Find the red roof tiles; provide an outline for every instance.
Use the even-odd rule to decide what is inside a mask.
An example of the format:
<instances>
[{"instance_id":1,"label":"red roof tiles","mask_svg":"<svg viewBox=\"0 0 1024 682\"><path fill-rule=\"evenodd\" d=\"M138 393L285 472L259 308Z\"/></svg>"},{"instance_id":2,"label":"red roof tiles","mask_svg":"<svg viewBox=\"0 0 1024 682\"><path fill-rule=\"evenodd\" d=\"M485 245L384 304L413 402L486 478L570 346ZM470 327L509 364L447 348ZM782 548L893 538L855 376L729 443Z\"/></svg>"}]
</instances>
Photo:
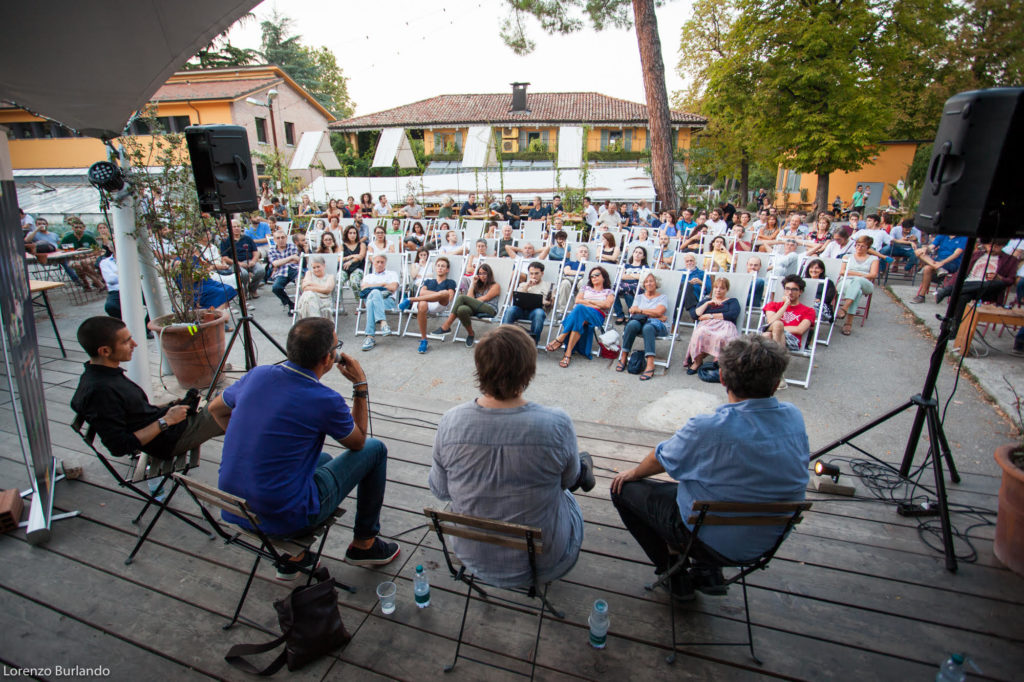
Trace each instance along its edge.
<instances>
[{"instance_id":1,"label":"red roof tiles","mask_svg":"<svg viewBox=\"0 0 1024 682\"><path fill-rule=\"evenodd\" d=\"M165 101L236 99L272 85L280 84L282 79L278 78L241 78L237 79L182 81L168 82L161 86L151 99L156 102Z\"/></svg>"},{"instance_id":2,"label":"red roof tiles","mask_svg":"<svg viewBox=\"0 0 1024 682\"><path fill-rule=\"evenodd\" d=\"M332 130L353 131L394 127L462 126L476 124L507 125L511 126L546 123L563 124L647 124L647 107L641 104L607 96L594 92L571 92L567 93L527 93L528 113L511 113L511 93L442 95L380 112L355 117L330 124ZM700 127L706 125L706 118L682 111L671 111L672 124Z\"/></svg>"}]
</instances>

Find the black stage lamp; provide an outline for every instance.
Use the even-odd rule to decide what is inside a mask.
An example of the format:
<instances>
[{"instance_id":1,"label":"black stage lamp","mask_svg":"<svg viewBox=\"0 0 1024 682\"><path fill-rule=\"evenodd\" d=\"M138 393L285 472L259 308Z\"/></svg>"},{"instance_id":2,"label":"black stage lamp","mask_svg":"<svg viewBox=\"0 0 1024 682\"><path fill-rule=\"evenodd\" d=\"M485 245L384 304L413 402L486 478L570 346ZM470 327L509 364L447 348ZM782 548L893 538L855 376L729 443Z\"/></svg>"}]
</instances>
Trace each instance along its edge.
<instances>
[{"instance_id":1,"label":"black stage lamp","mask_svg":"<svg viewBox=\"0 0 1024 682\"><path fill-rule=\"evenodd\" d=\"M833 464L827 464L820 460L816 460L814 466L814 471L817 476L826 476L831 477L834 483L838 483L840 476L840 470L838 466Z\"/></svg>"},{"instance_id":2,"label":"black stage lamp","mask_svg":"<svg viewBox=\"0 0 1024 682\"><path fill-rule=\"evenodd\" d=\"M91 165L87 173L89 182L95 187L100 190L110 192L116 192L120 190L124 187L125 183L123 175L118 165L108 161L99 161Z\"/></svg>"}]
</instances>

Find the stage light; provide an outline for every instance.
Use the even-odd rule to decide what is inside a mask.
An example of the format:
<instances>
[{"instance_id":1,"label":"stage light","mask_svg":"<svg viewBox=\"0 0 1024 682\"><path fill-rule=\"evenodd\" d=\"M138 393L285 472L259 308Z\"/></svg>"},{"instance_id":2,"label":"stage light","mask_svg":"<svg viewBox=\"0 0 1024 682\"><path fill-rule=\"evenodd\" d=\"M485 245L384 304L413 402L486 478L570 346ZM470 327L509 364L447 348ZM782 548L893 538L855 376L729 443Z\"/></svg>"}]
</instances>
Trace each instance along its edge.
<instances>
[{"instance_id":1,"label":"stage light","mask_svg":"<svg viewBox=\"0 0 1024 682\"><path fill-rule=\"evenodd\" d=\"M90 183L99 190L114 192L121 190L125 184L121 170L118 165L108 161L100 161L95 163L89 168L87 176Z\"/></svg>"},{"instance_id":2,"label":"stage light","mask_svg":"<svg viewBox=\"0 0 1024 682\"><path fill-rule=\"evenodd\" d=\"M838 466L831 464L827 464L818 459L814 466L814 471L817 476L827 476L832 478L833 482L838 483L840 476L840 470Z\"/></svg>"}]
</instances>

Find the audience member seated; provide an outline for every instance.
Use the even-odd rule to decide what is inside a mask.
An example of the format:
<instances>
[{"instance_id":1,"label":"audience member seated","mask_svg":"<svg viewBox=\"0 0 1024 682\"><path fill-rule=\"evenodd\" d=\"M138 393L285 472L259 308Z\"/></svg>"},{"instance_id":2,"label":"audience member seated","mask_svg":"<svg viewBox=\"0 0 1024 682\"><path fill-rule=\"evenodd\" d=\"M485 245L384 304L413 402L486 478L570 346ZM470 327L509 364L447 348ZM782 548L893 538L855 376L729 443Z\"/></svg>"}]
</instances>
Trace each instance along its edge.
<instances>
[{"instance_id":1,"label":"audience member seated","mask_svg":"<svg viewBox=\"0 0 1024 682\"><path fill-rule=\"evenodd\" d=\"M126 377L120 365L131 360L136 344L124 323L115 317L99 316L86 319L78 328L77 340L89 358L70 404L73 410L92 426L111 455L118 457L141 451L161 460L172 459L189 451L206 441L224 432L205 407L190 416L189 407L176 401L160 406L151 405L143 389ZM214 407L222 398L216 397L209 407Z\"/></svg>"},{"instance_id":2,"label":"audience member seated","mask_svg":"<svg viewBox=\"0 0 1024 682\"><path fill-rule=\"evenodd\" d=\"M616 202L610 202L607 208L601 211L599 215L595 226L605 231L618 229L622 223L622 218L618 211L618 206Z\"/></svg>"},{"instance_id":3,"label":"audience member seated","mask_svg":"<svg viewBox=\"0 0 1024 682\"><path fill-rule=\"evenodd\" d=\"M667 232L662 232L658 237L658 245L656 253L656 263L657 269L671 269L672 267L676 251L671 248L671 238Z\"/></svg>"},{"instance_id":4,"label":"audience member seated","mask_svg":"<svg viewBox=\"0 0 1024 682\"><path fill-rule=\"evenodd\" d=\"M404 239L404 246L406 251L415 251L420 248L427 246L427 235L421 222L417 221L412 224Z\"/></svg>"},{"instance_id":5,"label":"audience member seated","mask_svg":"<svg viewBox=\"0 0 1024 682\"><path fill-rule=\"evenodd\" d=\"M683 297L683 308L688 311L696 305L700 296L704 278L706 273L697 266L696 256L691 253L686 253L682 255L683 267L687 274L684 282Z\"/></svg>"},{"instance_id":6,"label":"audience member seated","mask_svg":"<svg viewBox=\"0 0 1024 682\"><path fill-rule=\"evenodd\" d=\"M374 205L371 192L364 192L360 197L359 213L361 218L369 218L373 217Z\"/></svg>"},{"instance_id":7,"label":"audience member seated","mask_svg":"<svg viewBox=\"0 0 1024 682\"><path fill-rule=\"evenodd\" d=\"M418 292L424 281L430 274L432 269L429 263L430 259L430 251L424 248L421 248L415 251L415 260L406 265L405 291L409 296L413 296Z\"/></svg>"},{"instance_id":8,"label":"audience member seated","mask_svg":"<svg viewBox=\"0 0 1024 682\"><path fill-rule=\"evenodd\" d=\"M298 212L298 216L312 216L320 213L318 207L312 203L310 197L307 195L302 195L301 201Z\"/></svg>"},{"instance_id":9,"label":"audience member seated","mask_svg":"<svg viewBox=\"0 0 1024 682\"><path fill-rule=\"evenodd\" d=\"M822 211L817 217L815 224L815 228L808 236L804 242L807 246L806 253L809 256L817 255L824 251L832 239L831 226L831 216L826 212Z\"/></svg>"},{"instance_id":10,"label":"audience member seated","mask_svg":"<svg viewBox=\"0 0 1024 682\"><path fill-rule=\"evenodd\" d=\"M550 209L543 206L542 201L540 196L535 196L531 205L528 211L528 220L544 220L550 213Z\"/></svg>"},{"instance_id":11,"label":"audience member seated","mask_svg":"<svg viewBox=\"0 0 1024 682\"><path fill-rule=\"evenodd\" d=\"M682 551L689 544L692 525L687 522L694 500L759 503L803 500L808 479L809 443L802 415L796 407L772 397L789 361L783 349L767 339L749 335L733 341L724 348L719 357L721 383L726 387L729 402L711 413L693 417L669 439L656 446L637 467L616 475L611 485L611 498L624 524L653 563L657 575L666 572L674 561L673 554ZM724 594L721 569L703 549L707 548L734 561L753 559L773 546L781 529L767 526L707 526L696 540L693 565L672 579L670 586L675 599L693 600L695 590L714 595ZM675 482L648 480L665 471Z\"/></svg>"},{"instance_id":12,"label":"audience member seated","mask_svg":"<svg viewBox=\"0 0 1024 682\"><path fill-rule=\"evenodd\" d=\"M72 229L60 239L61 247L70 247L75 250L86 249L99 250L99 244L93 236L85 231L85 225L80 219L72 217L68 219ZM98 291L104 288L104 282L91 259L80 258L70 264L85 291L90 291L93 287Z\"/></svg>"},{"instance_id":13,"label":"audience member seated","mask_svg":"<svg viewBox=\"0 0 1024 682\"><path fill-rule=\"evenodd\" d=\"M999 303L1006 288L1014 284L1018 265L1018 259L1001 251L1007 240L999 240L994 242L987 238L980 238L970 261L968 272L952 317L958 325L968 301L972 300ZM941 287L936 294L936 303L940 303L947 297L951 295L953 286Z\"/></svg>"},{"instance_id":14,"label":"audience member seated","mask_svg":"<svg viewBox=\"0 0 1024 682\"><path fill-rule=\"evenodd\" d=\"M690 340L686 355L687 375L695 375L706 358L716 359L724 346L740 335L737 325L741 307L736 298L727 295L730 287L730 281L724 277L714 278L711 294L690 311L690 315L697 323Z\"/></svg>"},{"instance_id":15,"label":"audience member seated","mask_svg":"<svg viewBox=\"0 0 1024 682\"><path fill-rule=\"evenodd\" d=\"M757 250L766 253L772 251L772 243L779 237L781 230L779 225L777 216L769 213L764 224L760 229L757 235L756 240Z\"/></svg>"},{"instance_id":16,"label":"audience member seated","mask_svg":"<svg viewBox=\"0 0 1024 682\"><path fill-rule=\"evenodd\" d=\"M638 290L640 276L642 271L649 268L646 249L641 246L635 246L632 251L628 260L624 265L613 307L616 324L623 324L625 320L623 310L623 302L627 310L633 303L633 299Z\"/></svg>"},{"instance_id":17,"label":"audience member seated","mask_svg":"<svg viewBox=\"0 0 1024 682\"><path fill-rule=\"evenodd\" d=\"M466 244L459 244L459 234L452 230L448 230L445 235L445 243L441 244L439 248L440 252L446 255L464 255L466 252Z\"/></svg>"},{"instance_id":18,"label":"audience member seated","mask_svg":"<svg viewBox=\"0 0 1024 682\"><path fill-rule=\"evenodd\" d=\"M211 412L225 431L218 485L219 489L245 499L260 521L261 530L272 536L300 535L329 519L352 490L357 490L353 540L345 552L345 562L362 567L388 564L401 552L398 544L379 539L380 515L386 486L387 448L383 442L367 436L368 417L367 378L357 360L341 352L332 321L309 317L292 326L286 342L287 360L282 364L256 366L228 388L211 404ZM293 580L301 568L313 569L313 553L303 552L276 565L278 580ZM334 366L353 386L352 407L336 392L320 381ZM321 450L328 434L347 449L334 458ZM247 527L249 521L222 511L225 521ZM268 396L288 396L271 410L267 409Z\"/></svg>"},{"instance_id":19,"label":"audience member seated","mask_svg":"<svg viewBox=\"0 0 1024 682\"><path fill-rule=\"evenodd\" d=\"M441 419L435 436L429 482L431 492L442 501L450 501L452 512L541 528L545 551L536 556L536 582L542 585L566 574L576 563L583 538L583 517L571 491L581 488L589 492L595 485L591 455L579 451L572 419L563 410L529 402L522 396L536 372L537 350L527 334L516 326L502 326L483 339L474 351L475 374L481 395L473 401L450 409ZM465 567L488 583L502 587L517 587L531 584L533 576L522 550L498 547L452 537L453 550Z\"/></svg>"},{"instance_id":20,"label":"audience member seated","mask_svg":"<svg viewBox=\"0 0 1024 682\"><path fill-rule=\"evenodd\" d=\"M639 381L647 381L653 378L656 352L656 338L667 334L668 308L668 297L658 291L659 282L654 272L648 271L643 280L643 290L634 296L628 308L629 318L623 331L622 349L615 370L619 372L625 371L630 352L637 336L642 336L644 345L645 367L639 377Z\"/></svg>"},{"instance_id":21,"label":"audience member seated","mask_svg":"<svg viewBox=\"0 0 1024 682\"><path fill-rule=\"evenodd\" d=\"M269 250L269 244L272 238L272 233L271 224L269 218L265 219L260 213L255 213L250 216L250 226L245 230L244 234L252 239L258 248L262 250Z\"/></svg>"},{"instance_id":22,"label":"audience member seated","mask_svg":"<svg viewBox=\"0 0 1024 682\"><path fill-rule=\"evenodd\" d=\"M388 242L386 236L386 228L377 224L373 231L373 238L367 246L367 252L369 256L373 257L378 255L382 255L390 253L396 253L395 245Z\"/></svg>"},{"instance_id":23,"label":"audience member seated","mask_svg":"<svg viewBox=\"0 0 1024 682\"><path fill-rule=\"evenodd\" d=\"M900 225L894 226L890 234L891 240L889 245L879 250L883 255L895 258L902 257L906 258L905 268L906 272L911 272L917 265L916 250L920 247L922 234L919 229L915 227L911 217L902 221Z\"/></svg>"},{"instance_id":24,"label":"audience member seated","mask_svg":"<svg viewBox=\"0 0 1024 682\"><path fill-rule=\"evenodd\" d=\"M615 235L606 232L602 235L601 240L599 256L599 262L609 264L618 264L621 255Z\"/></svg>"},{"instance_id":25,"label":"audience member seated","mask_svg":"<svg viewBox=\"0 0 1024 682\"><path fill-rule=\"evenodd\" d=\"M281 202L277 196L271 199L272 211L272 216L278 220L288 220L289 215L287 206Z\"/></svg>"},{"instance_id":26,"label":"audience member seated","mask_svg":"<svg viewBox=\"0 0 1024 682\"><path fill-rule=\"evenodd\" d=\"M840 307L837 313L837 320L845 320L842 329L843 335L849 335L852 331L853 314L856 310L862 295L869 295L873 293L874 282L879 272L879 258L869 253L872 243L872 238L866 234L856 237L854 253L843 262L839 275L840 279L846 274L846 278L842 286Z\"/></svg>"},{"instance_id":27,"label":"audience member seated","mask_svg":"<svg viewBox=\"0 0 1024 682\"><path fill-rule=\"evenodd\" d=\"M241 286L247 287L249 298L258 298L258 287L262 284L265 270L260 260L260 254L257 246L251 237L242 233L240 221L232 219L231 224L232 235L235 243L235 254L238 260L240 280ZM230 239L223 239L219 246L222 263L233 270L233 265Z\"/></svg>"},{"instance_id":28,"label":"audience member seated","mask_svg":"<svg viewBox=\"0 0 1024 682\"><path fill-rule=\"evenodd\" d=\"M362 216L356 216L353 220L353 226L357 228L360 240L367 244L370 240L370 229L368 224L363 220Z\"/></svg>"},{"instance_id":29,"label":"audience member seated","mask_svg":"<svg viewBox=\"0 0 1024 682\"><path fill-rule=\"evenodd\" d=\"M728 224L723 218L721 210L716 208L711 211L707 224L709 229L709 234L713 236L723 235L728 232Z\"/></svg>"},{"instance_id":30,"label":"audience member seated","mask_svg":"<svg viewBox=\"0 0 1024 682\"><path fill-rule=\"evenodd\" d=\"M568 237L567 233L563 230L559 228L553 233L553 244L548 247L547 259L555 261L564 261L566 257L567 249L566 245Z\"/></svg>"},{"instance_id":31,"label":"audience member seated","mask_svg":"<svg viewBox=\"0 0 1024 682\"><path fill-rule=\"evenodd\" d=\"M382 336L391 335L391 330L386 320L386 311L398 310L396 298L399 281L399 274L386 269L387 257L383 253L371 257L372 269L364 274L361 284L360 297L364 300L366 313L365 339L362 348L363 352L371 350L376 346L375 335L379 323Z\"/></svg>"},{"instance_id":32,"label":"audience member seated","mask_svg":"<svg viewBox=\"0 0 1024 682\"><path fill-rule=\"evenodd\" d=\"M816 317L815 310L799 302L806 285L805 281L798 275L790 275L782 279L784 294L781 300L768 302L764 306L765 317L763 335L773 340L787 350L792 352L801 350L804 335L814 324ZM781 378L778 389L788 388L786 381Z\"/></svg>"},{"instance_id":33,"label":"audience member seated","mask_svg":"<svg viewBox=\"0 0 1024 682\"><path fill-rule=\"evenodd\" d=\"M466 202L462 204L459 214L461 217L478 218L486 217L488 213L487 209L479 207L477 203L475 194L470 193L467 198Z\"/></svg>"},{"instance_id":34,"label":"audience member seated","mask_svg":"<svg viewBox=\"0 0 1024 682\"><path fill-rule=\"evenodd\" d=\"M286 291L286 287L294 281L298 274L298 266L299 256L295 245L289 242L285 231L280 229L273 234L274 244L268 252L268 262L272 269L271 278L273 280L272 291L286 308L289 316L294 313L294 303Z\"/></svg>"},{"instance_id":35,"label":"audience member seated","mask_svg":"<svg viewBox=\"0 0 1024 682\"><path fill-rule=\"evenodd\" d=\"M420 354L426 353L428 349L427 331L428 315L441 313L448 305L456 294L456 282L449 277L450 269L450 261L445 256L439 256L434 263L434 278L424 278L415 295L405 298L398 307L402 310L407 312L415 305L417 313L417 321L421 338L418 348Z\"/></svg>"},{"instance_id":36,"label":"audience member seated","mask_svg":"<svg viewBox=\"0 0 1024 682\"><path fill-rule=\"evenodd\" d=\"M835 285L826 275L826 267L821 259L811 259L805 269L806 278L822 280L817 286L815 297L815 311L819 310L819 306L824 298L824 305L821 309L821 320L825 323L831 323L834 317L838 295Z\"/></svg>"},{"instance_id":37,"label":"audience member seated","mask_svg":"<svg viewBox=\"0 0 1024 682\"><path fill-rule=\"evenodd\" d=\"M333 309L333 295L336 283L335 276L326 274L324 256L316 255L309 259L310 266L303 278L301 284L301 293L296 305L296 318L301 319L309 317L331 317Z\"/></svg>"},{"instance_id":38,"label":"audience member seated","mask_svg":"<svg viewBox=\"0 0 1024 682\"><path fill-rule=\"evenodd\" d=\"M508 221L511 227L515 229L519 228L521 216L521 212L519 204L513 201L511 195L506 195L504 202L498 209L502 221Z\"/></svg>"},{"instance_id":39,"label":"audience member seated","mask_svg":"<svg viewBox=\"0 0 1024 682\"><path fill-rule=\"evenodd\" d=\"M554 309L558 310L562 308L562 304L570 298L575 290L586 269L590 251L589 247L585 244L577 244L575 260L567 257L562 268L562 278L560 282Z\"/></svg>"},{"instance_id":40,"label":"audience member seated","mask_svg":"<svg viewBox=\"0 0 1024 682\"><path fill-rule=\"evenodd\" d=\"M404 206L396 211L396 213L405 217L405 218L417 220L423 218L423 207L417 203L415 197L409 196L407 198Z\"/></svg>"},{"instance_id":41,"label":"audience member seated","mask_svg":"<svg viewBox=\"0 0 1024 682\"><path fill-rule=\"evenodd\" d=\"M530 319L530 335L534 340L536 344L540 344L540 337L546 319L546 315L553 305L554 299L554 284L541 281L546 266L540 261L533 261L528 267L526 280L522 282L516 287L516 291L524 293L538 294L543 296L540 306L530 309L522 308L514 304L508 306L503 315L502 324L512 324L522 319Z\"/></svg>"},{"instance_id":42,"label":"audience member seated","mask_svg":"<svg viewBox=\"0 0 1024 682\"><path fill-rule=\"evenodd\" d=\"M389 217L392 212L392 207L389 203L386 195L379 195L378 202L374 205L373 212L373 217Z\"/></svg>"},{"instance_id":43,"label":"audience member seated","mask_svg":"<svg viewBox=\"0 0 1024 682\"><path fill-rule=\"evenodd\" d=\"M500 257L514 257L514 252L508 250L514 245L516 240L513 237L513 228L511 224L504 224L501 229L501 236L497 244L496 255Z\"/></svg>"},{"instance_id":44,"label":"audience member seated","mask_svg":"<svg viewBox=\"0 0 1024 682\"><path fill-rule=\"evenodd\" d=\"M824 259L841 259L852 253L855 245L851 238L853 232L849 226L844 225L837 229L832 240L827 243L824 249L820 252L820 257Z\"/></svg>"},{"instance_id":45,"label":"audience member seated","mask_svg":"<svg viewBox=\"0 0 1024 682\"><path fill-rule=\"evenodd\" d=\"M791 274L796 274L799 267L799 255L797 251L799 244L795 239L787 238L782 244L783 252L775 256L769 269L774 277L784 277Z\"/></svg>"},{"instance_id":46,"label":"audience member seated","mask_svg":"<svg viewBox=\"0 0 1024 682\"><path fill-rule=\"evenodd\" d=\"M227 309L229 301L237 295L236 289L219 278L214 279L210 276L215 274L214 266L201 258L198 249L193 246L190 257L176 257L171 266L173 272L177 273L174 278L176 286L182 291L185 285L185 280L182 274L184 270L188 268L193 291L194 303L198 308L206 308Z\"/></svg>"},{"instance_id":47,"label":"audience member seated","mask_svg":"<svg viewBox=\"0 0 1024 682\"><path fill-rule=\"evenodd\" d=\"M916 296L910 302L923 304L933 278L937 276L940 282L949 275L956 273L960 266L962 257L967 244L967 238L963 236L952 236L941 234L935 237L930 244L916 250L915 255L923 265L922 271L922 281Z\"/></svg>"},{"instance_id":48,"label":"audience member seated","mask_svg":"<svg viewBox=\"0 0 1024 682\"><path fill-rule=\"evenodd\" d=\"M321 215L329 221L333 219L339 219L344 214L338 205L338 201L334 199L329 199L326 211Z\"/></svg>"},{"instance_id":49,"label":"audience member seated","mask_svg":"<svg viewBox=\"0 0 1024 682\"><path fill-rule=\"evenodd\" d=\"M38 254L42 254L51 253L57 251L59 247L59 240L57 235L48 229L48 221L42 217L35 220L34 225L24 236L24 242L34 248L29 251Z\"/></svg>"},{"instance_id":50,"label":"audience member seated","mask_svg":"<svg viewBox=\"0 0 1024 682\"><path fill-rule=\"evenodd\" d=\"M719 235L712 239L703 261L704 270L708 272L727 272L731 270L731 256L727 247L727 242L725 236Z\"/></svg>"},{"instance_id":51,"label":"audience member seated","mask_svg":"<svg viewBox=\"0 0 1024 682\"><path fill-rule=\"evenodd\" d=\"M560 334L545 348L549 352L553 352L564 346L565 350L563 357L559 363L560 367L565 368L569 366L573 352L578 352L589 359L591 355L591 347L593 339L593 331L603 326L607 315L613 306L614 296L611 279L607 271L602 267L595 267L589 271L588 280L589 284L583 287L574 299L576 304L562 322Z\"/></svg>"},{"instance_id":52,"label":"audience member seated","mask_svg":"<svg viewBox=\"0 0 1024 682\"><path fill-rule=\"evenodd\" d=\"M466 260L465 275L472 276L476 271L478 263L481 259L488 256L488 243L486 239L482 238L476 240L475 245L475 250Z\"/></svg>"},{"instance_id":53,"label":"audience member seated","mask_svg":"<svg viewBox=\"0 0 1024 682\"><path fill-rule=\"evenodd\" d=\"M703 240L707 237L709 229L705 223L698 223L698 225L690 231L690 233L682 238L679 245L679 251L689 252L697 254L701 253L701 247Z\"/></svg>"},{"instance_id":54,"label":"audience member seated","mask_svg":"<svg viewBox=\"0 0 1024 682\"><path fill-rule=\"evenodd\" d=\"M510 256L520 259L532 261L539 259L544 260L549 252L550 247L545 247L538 253L535 246L531 241L524 241L521 246L506 246L506 253Z\"/></svg>"},{"instance_id":55,"label":"audience member seated","mask_svg":"<svg viewBox=\"0 0 1024 682\"><path fill-rule=\"evenodd\" d=\"M731 252L734 254L738 252L748 252L752 250L752 242L743 239L747 228L739 223L733 225L730 232L733 242ZM749 213L744 212L740 215L749 217Z\"/></svg>"},{"instance_id":56,"label":"audience member seated","mask_svg":"<svg viewBox=\"0 0 1024 682\"><path fill-rule=\"evenodd\" d=\"M679 236L688 235L698 226L694 218L694 211L690 208L684 208L681 213L679 220L676 225L676 231ZM676 235L670 234L670 236L678 236Z\"/></svg>"},{"instance_id":57,"label":"audience member seated","mask_svg":"<svg viewBox=\"0 0 1024 682\"><path fill-rule=\"evenodd\" d=\"M762 265L762 261L760 256L751 256L747 261L746 272L753 275L751 286L753 290L753 295L748 301L749 305L753 305L754 309L758 309L762 306L766 281L761 275Z\"/></svg>"},{"instance_id":58,"label":"audience member seated","mask_svg":"<svg viewBox=\"0 0 1024 682\"><path fill-rule=\"evenodd\" d=\"M458 319L466 331L467 335L465 343L467 347L472 347L475 340L475 336L471 322L473 316L486 317L494 317L498 312L497 307L502 288L495 280L493 271L489 264L483 263L477 269L467 293L459 295L455 300L451 314L443 324L431 333L444 336L450 332L452 323Z\"/></svg>"}]
</instances>

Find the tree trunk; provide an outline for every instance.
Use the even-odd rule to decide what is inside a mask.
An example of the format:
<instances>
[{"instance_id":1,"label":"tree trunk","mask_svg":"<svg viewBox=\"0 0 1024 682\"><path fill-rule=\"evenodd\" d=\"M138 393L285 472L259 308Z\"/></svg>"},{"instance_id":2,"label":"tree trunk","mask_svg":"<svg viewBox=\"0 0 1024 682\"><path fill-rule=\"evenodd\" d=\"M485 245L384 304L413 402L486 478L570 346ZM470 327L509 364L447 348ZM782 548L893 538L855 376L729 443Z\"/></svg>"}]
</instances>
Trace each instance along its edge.
<instances>
[{"instance_id":1,"label":"tree trunk","mask_svg":"<svg viewBox=\"0 0 1024 682\"><path fill-rule=\"evenodd\" d=\"M829 181L829 173L820 171L817 174L817 184L814 205L815 212L827 211L828 207Z\"/></svg>"},{"instance_id":2,"label":"tree trunk","mask_svg":"<svg viewBox=\"0 0 1024 682\"><path fill-rule=\"evenodd\" d=\"M638 41L648 113L652 178L657 198L661 205L661 210L675 210L678 206L678 198L675 188L672 130L665 78L665 71L655 12L654 0L633 0L634 20Z\"/></svg>"},{"instance_id":3,"label":"tree trunk","mask_svg":"<svg viewBox=\"0 0 1024 682\"><path fill-rule=\"evenodd\" d=\"M741 160L740 171L741 171L739 192L740 196L740 205L737 210L745 210L749 200L749 174L750 166L748 157L744 155Z\"/></svg>"}]
</instances>

